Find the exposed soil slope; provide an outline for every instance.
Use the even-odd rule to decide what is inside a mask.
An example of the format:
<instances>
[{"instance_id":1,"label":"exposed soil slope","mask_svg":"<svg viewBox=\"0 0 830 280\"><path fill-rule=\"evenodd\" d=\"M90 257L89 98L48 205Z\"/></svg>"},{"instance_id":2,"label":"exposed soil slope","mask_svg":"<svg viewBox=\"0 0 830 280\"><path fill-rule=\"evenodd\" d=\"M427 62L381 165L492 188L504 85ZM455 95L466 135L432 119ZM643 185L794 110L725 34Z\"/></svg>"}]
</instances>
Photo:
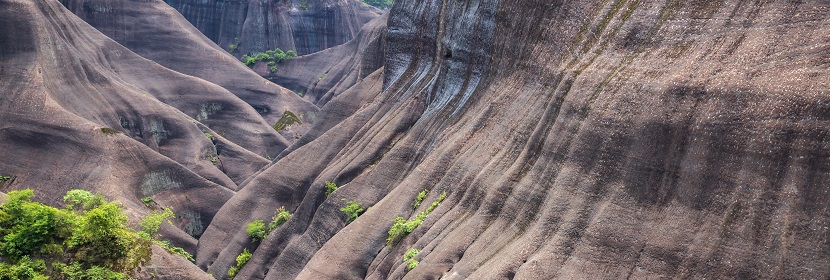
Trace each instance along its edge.
<instances>
[{"instance_id":1,"label":"exposed soil slope","mask_svg":"<svg viewBox=\"0 0 830 280\"><path fill-rule=\"evenodd\" d=\"M302 55L316 52L348 42L356 35L363 25L380 15L383 11L367 5L358 0L285 0L281 1L265 0L219 1L184 0L164 0L182 14L209 38L227 50L231 44L239 46L235 53L240 55L255 52L262 52L269 49L280 48L284 50L294 50Z\"/></svg>"},{"instance_id":2,"label":"exposed soil slope","mask_svg":"<svg viewBox=\"0 0 830 280\"><path fill-rule=\"evenodd\" d=\"M255 249L253 258L237 276L249 279L367 279L624 278L827 278L830 272L828 175L830 98L830 4L824 1L511 1L398 1L390 13L383 91L364 103L355 113L309 143L288 154L246 184L220 211L199 242L198 264L215 275L223 275L243 247ZM413 219L444 191L449 196L411 234L387 246L387 232L396 216ZM268 219L282 205L295 215L261 243L251 243L243 228L252 219ZM349 225L339 209L352 200L373 207ZM417 247L420 264L409 272L402 261L403 253ZM333 181L343 186L326 198L323 182ZM424 205L412 210L417 192L429 189Z\"/></svg>"}]
</instances>

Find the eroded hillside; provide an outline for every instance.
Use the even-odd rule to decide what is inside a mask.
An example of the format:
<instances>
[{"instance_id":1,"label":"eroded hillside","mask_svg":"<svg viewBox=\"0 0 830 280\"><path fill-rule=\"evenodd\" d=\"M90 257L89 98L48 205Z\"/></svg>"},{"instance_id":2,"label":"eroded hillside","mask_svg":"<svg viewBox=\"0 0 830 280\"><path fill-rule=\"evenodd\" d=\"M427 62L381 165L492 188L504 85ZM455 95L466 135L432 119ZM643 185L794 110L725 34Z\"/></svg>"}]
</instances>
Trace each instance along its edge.
<instances>
[{"instance_id":1,"label":"eroded hillside","mask_svg":"<svg viewBox=\"0 0 830 280\"><path fill-rule=\"evenodd\" d=\"M293 60L271 79L293 90L308 92L302 99L295 94L269 94L261 102L322 105L313 124L291 141L270 129L267 137L239 129L240 133L218 138L236 149L233 174L207 160L192 160L215 144L202 135L229 126L265 132L277 116L257 111L243 90L248 83L268 83L233 59L199 60L199 65L218 65L215 73L164 61L171 55L136 38L160 38L127 28L128 18L111 20L74 7L73 11L127 48L104 37L52 1L0 0L0 150L12 156L0 162L0 172L16 175L12 189L39 184L41 193L63 193L59 185L86 185L135 208L149 178L163 183L150 194L177 212L198 209L204 230L196 240L184 234L187 221L179 220L179 229L166 229L196 253L196 264L217 278L226 278L244 249L254 253L234 279L826 278L830 276L830 195L824 183L830 173L830 3L823 1L676 1L584 0L585 1L397 1L387 16L354 30L344 44ZM195 118L200 98L222 98L223 104L239 104L234 114L245 118L216 118L214 123ZM205 26L239 25L203 8L172 4L212 39ZM246 224L256 220L270 221L280 206L293 214L260 241L251 240ZM169 40L184 49L196 42L218 57L229 57L191 27L168 28L168 32L186 30L188 41ZM163 11L164 17L181 23L180 16L154 1L140 12ZM269 163L254 152L271 145L280 153ZM357 203L367 210L351 222L343 209ZM119 115L145 120L134 129L120 124ZM247 82L225 84L218 78L231 73ZM167 134L152 125L153 118L163 119ZM108 126L121 132L111 137L99 130ZM326 182L333 182L340 188L327 194ZM103 3L127 11L126 5Z\"/></svg>"}]
</instances>

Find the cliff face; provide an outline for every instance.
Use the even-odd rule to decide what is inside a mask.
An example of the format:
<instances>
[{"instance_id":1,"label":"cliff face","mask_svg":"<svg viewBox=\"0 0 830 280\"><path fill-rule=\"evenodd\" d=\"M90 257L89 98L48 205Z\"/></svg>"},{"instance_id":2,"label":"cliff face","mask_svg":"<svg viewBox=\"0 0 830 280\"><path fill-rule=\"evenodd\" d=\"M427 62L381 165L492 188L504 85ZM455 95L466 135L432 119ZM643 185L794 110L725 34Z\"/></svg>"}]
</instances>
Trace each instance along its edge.
<instances>
[{"instance_id":1,"label":"cliff face","mask_svg":"<svg viewBox=\"0 0 830 280\"><path fill-rule=\"evenodd\" d=\"M274 157L289 145L313 124L318 108L312 104L303 100L294 93L267 81L204 36L171 7L160 1L94 0L60 0L68 9L109 37L136 53L174 71L206 80L229 91L247 104L246 108L253 108L259 115L260 124L274 125L288 110L301 118L303 122L279 133L262 125L250 126L244 131L222 128L216 130L263 158ZM202 107L196 112L187 112L190 116L208 125L220 125L226 122L215 118L214 114L231 105L216 100L197 102L190 100L180 100L181 103L189 102ZM192 95L207 99L212 97L191 91Z\"/></svg>"},{"instance_id":2,"label":"cliff face","mask_svg":"<svg viewBox=\"0 0 830 280\"><path fill-rule=\"evenodd\" d=\"M825 182L830 170L826 119L830 118L830 55L830 5L823 1L510 1L400 1L390 12L382 93L364 95L360 109L319 137L282 158L250 181L224 206L199 242L198 264L216 275L224 273L244 246L255 254L238 276L252 279L401 278L493 279L608 278L826 278L830 273L828 234L830 199ZM268 219L279 205L293 211L295 216L261 243L250 243L243 226L252 219ZM387 232L396 216L413 219L444 191L448 196L418 227L399 241L387 244ZM348 225L340 209L350 200L372 208ZM420 249L418 267L408 271L401 257L410 248ZM413 199L420 190L429 190L425 203L413 211ZM326 198L323 182L334 181L342 187Z\"/></svg>"},{"instance_id":3,"label":"cliff face","mask_svg":"<svg viewBox=\"0 0 830 280\"><path fill-rule=\"evenodd\" d=\"M269 49L280 48L284 50L294 50L301 54L307 54L319 51L345 43L352 39L364 24L377 17L382 11L364 4L357 0L297 0L283 1L261 0L222 1L177 0L164 0L177 10L204 34L223 48L228 49L231 44L239 46L236 51L238 55L254 52L262 52Z\"/></svg>"}]
</instances>

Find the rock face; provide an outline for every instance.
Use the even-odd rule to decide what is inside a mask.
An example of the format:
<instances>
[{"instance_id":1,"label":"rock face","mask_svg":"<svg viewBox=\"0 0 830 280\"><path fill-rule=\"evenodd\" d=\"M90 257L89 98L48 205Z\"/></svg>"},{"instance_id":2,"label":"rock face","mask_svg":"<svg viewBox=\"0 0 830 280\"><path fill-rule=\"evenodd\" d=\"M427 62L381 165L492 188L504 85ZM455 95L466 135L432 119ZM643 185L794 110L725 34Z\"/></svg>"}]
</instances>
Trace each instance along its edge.
<instances>
[{"instance_id":1,"label":"rock face","mask_svg":"<svg viewBox=\"0 0 830 280\"><path fill-rule=\"evenodd\" d=\"M200 78L222 87L235 95L250 106L241 105L240 107L253 107L261 116L256 126L248 127L249 131L243 131L228 129L216 129L219 133L226 135L240 145L262 157L274 157L291 143L313 124L318 108L290 91L269 82L259 76L204 36L171 7L160 1L145 1L141 2L122 0L115 1L107 0L60 0L66 7L100 31L132 51L144 57L175 71ZM213 96L192 92L203 100L185 100L200 108L197 112L188 112L190 116L205 124L224 123L221 119L216 119L215 113L233 105L217 100L208 100ZM262 122L274 126L287 110L302 118L303 124L294 126L289 130L284 130L281 135L272 129L266 129ZM242 116L226 116L233 118Z\"/></svg>"},{"instance_id":2,"label":"rock face","mask_svg":"<svg viewBox=\"0 0 830 280\"><path fill-rule=\"evenodd\" d=\"M339 94L344 92L383 66L385 60L384 53L386 42L386 28L387 16L382 16L366 24L354 39L345 44L312 54L290 60L281 65L276 73L271 74L263 62L259 62L255 67L259 73L270 80L296 92L303 94L304 99L308 100L321 107Z\"/></svg>"},{"instance_id":3,"label":"rock face","mask_svg":"<svg viewBox=\"0 0 830 280\"><path fill-rule=\"evenodd\" d=\"M383 92L351 97L347 102L363 104L353 114L312 141L294 150L249 181L220 211L199 242L198 264L215 275L223 275L244 246L255 253L237 277L249 279L391 279L594 278L826 278L830 273L828 233L830 195L824 183L830 169L827 120L830 116L830 24L830 4L823 1L509 1L399 1L389 14ZM260 243L250 243L243 225L254 219L268 219L280 205L295 213L290 220ZM448 197L404 238L387 245L387 231L397 216L412 220L444 191ZM351 200L372 208L349 225L340 209ZM410 248L420 249L417 268L408 270L401 257ZM429 193L421 206L413 210L415 195L425 188ZM335 182L342 187L326 198L324 181Z\"/></svg>"},{"instance_id":4,"label":"rock face","mask_svg":"<svg viewBox=\"0 0 830 280\"><path fill-rule=\"evenodd\" d=\"M216 133L219 127L244 131L269 126L242 95L185 66L184 75L147 60L98 33L54 1L0 0L0 149L4 154L0 172L14 175L10 190L36 184L38 195L58 204L58 194L78 185L101 191L139 213L146 210L137 199L150 195L190 217L165 233L195 250L198 267L222 279L245 248L254 254L235 279L458 279L775 278L830 278L830 189L824 183L830 175L830 4L826 1L708 1L550 0L472 1L398 0L385 20L369 24L355 40L333 49L299 58L274 79L293 89L309 88L307 73L336 68L338 84L319 83L309 98L322 106L312 128L269 163L254 153L256 137ZM220 36L223 25L264 27L264 18L238 17L283 5L268 1L169 1L200 27L218 24ZM252 242L245 225L256 219L269 221L279 206L294 213L262 241ZM205 124L193 117L201 98L218 98L235 108ZM218 168L200 154L215 148L204 132L219 134L217 141L227 145L220 158L238 163ZM409 233L388 240L390 228L398 217L409 220ZM350 223L342 209L352 201L370 209ZM148 58L164 61L163 52L149 51L140 44L132 46ZM403 254L414 247L419 265L409 269ZM182 230L197 227L205 228L197 243ZM128 6L90 4L78 9L95 11ZM106 31L110 24L87 13L83 17ZM157 0L134 4L164 10ZM341 187L327 196L327 180ZM377 48L383 48L383 65L377 64ZM426 194L420 206L414 203L422 190Z\"/></svg>"},{"instance_id":5,"label":"rock face","mask_svg":"<svg viewBox=\"0 0 830 280\"><path fill-rule=\"evenodd\" d=\"M307 54L319 51L345 43L352 39L364 24L377 17L383 12L379 9L366 5L358 0L287 0L283 1L265 0L219 1L185 0L165 0L168 4L176 9L209 38L225 49L229 49L231 44L239 46L235 53L239 55L254 52L262 52L269 49L280 48L284 50L294 50L301 54Z\"/></svg>"}]
</instances>

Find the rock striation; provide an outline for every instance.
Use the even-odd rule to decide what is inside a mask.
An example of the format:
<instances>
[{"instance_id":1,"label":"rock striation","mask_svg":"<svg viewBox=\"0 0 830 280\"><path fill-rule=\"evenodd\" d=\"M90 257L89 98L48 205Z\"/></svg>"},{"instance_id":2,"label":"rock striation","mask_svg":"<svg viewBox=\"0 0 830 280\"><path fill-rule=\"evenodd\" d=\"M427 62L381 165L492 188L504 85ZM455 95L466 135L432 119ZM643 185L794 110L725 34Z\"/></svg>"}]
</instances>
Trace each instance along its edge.
<instances>
[{"instance_id":1,"label":"rock striation","mask_svg":"<svg viewBox=\"0 0 830 280\"><path fill-rule=\"evenodd\" d=\"M209 38L227 50L232 44L237 46L235 53L244 54L278 48L285 50L293 50L302 55L316 52L348 42L356 35L363 25L380 15L383 11L367 5L358 0L288 0L284 1L262 0L218 1L184 0L164 0L171 6L180 12L195 26Z\"/></svg>"},{"instance_id":2,"label":"rock striation","mask_svg":"<svg viewBox=\"0 0 830 280\"><path fill-rule=\"evenodd\" d=\"M238 276L253 279L429 279L674 278L823 278L830 275L828 217L828 143L830 39L830 5L823 1L512 1L417 1L398 0L389 15L382 92L370 95L353 114L305 145L292 151L250 180L225 204L200 240L197 264L215 275L223 274L243 247L255 252ZM446 193L448 197L409 234L390 244L387 231L395 218L413 219L428 206L412 207L419 191L428 190L427 203ZM266 219L281 205L295 213L291 220L259 243L251 243L243 228L252 219ZM351 200L372 208L349 224L340 209ZM418 249L418 266L410 270L401 258L410 247ZM326 198L324 181L336 182L341 188Z\"/></svg>"}]
</instances>

